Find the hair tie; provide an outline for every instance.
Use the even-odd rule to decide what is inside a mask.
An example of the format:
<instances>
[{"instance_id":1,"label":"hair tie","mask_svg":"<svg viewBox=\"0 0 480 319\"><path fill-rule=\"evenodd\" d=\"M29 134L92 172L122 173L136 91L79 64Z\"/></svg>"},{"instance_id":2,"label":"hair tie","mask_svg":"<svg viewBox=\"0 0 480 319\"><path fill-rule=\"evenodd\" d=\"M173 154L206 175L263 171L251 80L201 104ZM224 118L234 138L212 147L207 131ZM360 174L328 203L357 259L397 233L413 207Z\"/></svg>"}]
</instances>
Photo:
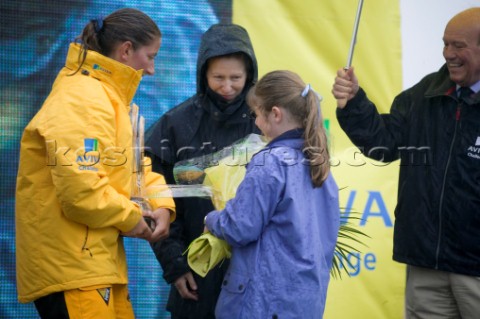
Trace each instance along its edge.
<instances>
[{"instance_id":1,"label":"hair tie","mask_svg":"<svg viewBox=\"0 0 480 319\"><path fill-rule=\"evenodd\" d=\"M92 21L94 25L95 31L97 34L102 30L103 26L103 17L99 17L97 18L90 21Z\"/></svg>"},{"instance_id":2,"label":"hair tie","mask_svg":"<svg viewBox=\"0 0 480 319\"><path fill-rule=\"evenodd\" d=\"M303 91L302 91L301 95L302 97L306 97L311 88L310 84L307 84Z\"/></svg>"}]
</instances>

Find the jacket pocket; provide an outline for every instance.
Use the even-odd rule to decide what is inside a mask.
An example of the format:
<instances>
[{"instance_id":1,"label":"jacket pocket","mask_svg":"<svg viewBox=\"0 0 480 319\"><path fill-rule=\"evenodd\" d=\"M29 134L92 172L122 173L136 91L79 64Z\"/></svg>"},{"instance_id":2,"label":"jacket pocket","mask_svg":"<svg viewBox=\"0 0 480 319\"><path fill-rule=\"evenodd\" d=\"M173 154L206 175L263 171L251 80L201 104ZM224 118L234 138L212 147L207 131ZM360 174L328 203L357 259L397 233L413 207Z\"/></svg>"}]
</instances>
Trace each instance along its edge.
<instances>
[{"instance_id":1,"label":"jacket pocket","mask_svg":"<svg viewBox=\"0 0 480 319\"><path fill-rule=\"evenodd\" d=\"M221 319L225 318L234 319L241 318L241 313L244 306L245 300L245 293L249 284L250 280L248 277L239 274L228 272L225 276L224 280L222 284L222 288L219 299L218 298L215 314L216 314L216 318Z\"/></svg>"}]
</instances>

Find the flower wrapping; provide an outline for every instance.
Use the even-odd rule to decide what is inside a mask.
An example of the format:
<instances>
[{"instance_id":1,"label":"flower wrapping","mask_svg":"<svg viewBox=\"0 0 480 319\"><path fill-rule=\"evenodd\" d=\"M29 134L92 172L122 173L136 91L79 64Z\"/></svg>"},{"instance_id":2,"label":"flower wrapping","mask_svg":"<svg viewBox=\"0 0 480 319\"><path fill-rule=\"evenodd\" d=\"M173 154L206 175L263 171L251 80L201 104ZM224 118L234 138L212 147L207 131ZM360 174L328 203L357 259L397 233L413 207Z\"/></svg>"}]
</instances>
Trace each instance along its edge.
<instances>
[{"instance_id":1,"label":"flower wrapping","mask_svg":"<svg viewBox=\"0 0 480 319\"><path fill-rule=\"evenodd\" d=\"M216 153L207 155L200 158L195 158L177 163L174 168L174 174L177 184L188 186L192 186L199 182L197 190L204 189L210 189L212 201L216 210L222 210L225 206L227 201L235 196L237 188L243 179L246 171L246 165L254 154L263 148L266 144L265 138L257 134L251 134ZM206 232L191 242L186 251L188 264L198 275L205 277L207 273L226 258L230 258L231 254L231 249L227 242L214 236L210 232Z\"/></svg>"}]
</instances>

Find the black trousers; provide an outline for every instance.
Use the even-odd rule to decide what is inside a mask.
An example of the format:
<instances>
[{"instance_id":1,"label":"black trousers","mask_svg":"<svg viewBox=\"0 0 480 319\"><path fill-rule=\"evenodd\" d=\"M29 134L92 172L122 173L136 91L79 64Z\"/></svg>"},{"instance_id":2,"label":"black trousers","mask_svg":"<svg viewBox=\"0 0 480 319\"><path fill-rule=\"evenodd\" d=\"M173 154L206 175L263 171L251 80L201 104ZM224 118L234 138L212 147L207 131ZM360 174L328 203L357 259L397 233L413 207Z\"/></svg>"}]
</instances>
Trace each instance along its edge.
<instances>
[{"instance_id":1,"label":"black trousers","mask_svg":"<svg viewBox=\"0 0 480 319\"><path fill-rule=\"evenodd\" d=\"M63 292L58 292L40 298L34 301L35 306L39 314L42 319L69 319L69 316Z\"/></svg>"}]
</instances>

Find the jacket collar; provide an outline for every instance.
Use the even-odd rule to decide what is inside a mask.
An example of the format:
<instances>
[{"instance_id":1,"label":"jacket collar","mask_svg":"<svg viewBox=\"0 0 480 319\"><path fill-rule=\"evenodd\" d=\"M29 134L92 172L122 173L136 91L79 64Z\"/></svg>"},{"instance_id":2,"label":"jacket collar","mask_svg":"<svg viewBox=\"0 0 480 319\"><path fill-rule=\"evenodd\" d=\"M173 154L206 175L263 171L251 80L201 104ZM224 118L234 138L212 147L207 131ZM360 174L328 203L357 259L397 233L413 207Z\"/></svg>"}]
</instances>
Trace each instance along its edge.
<instances>
[{"instance_id":1,"label":"jacket collar","mask_svg":"<svg viewBox=\"0 0 480 319\"><path fill-rule=\"evenodd\" d=\"M475 94L479 92L480 90L480 81L479 81L474 84L470 86L470 88L474 93ZM460 87L459 84L458 86L457 84L457 91Z\"/></svg>"},{"instance_id":2,"label":"jacket collar","mask_svg":"<svg viewBox=\"0 0 480 319\"><path fill-rule=\"evenodd\" d=\"M444 64L437 73L434 79L427 88L425 92L425 97L442 96L456 96L456 90L458 85L450 79L450 76L446 64ZM469 100L468 104L471 104L480 102L480 93L477 91L479 83L476 83L472 88L476 94L472 96L471 103Z\"/></svg>"},{"instance_id":3,"label":"jacket collar","mask_svg":"<svg viewBox=\"0 0 480 319\"><path fill-rule=\"evenodd\" d=\"M305 129L297 128L285 132L273 139L267 144L267 147L275 147L275 146L283 144L282 141L293 140L297 140L295 144L299 144L295 146L297 147L303 144L304 130Z\"/></svg>"},{"instance_id":4,"label":"jacket collar","mask_svg":"<svg viewBox=\"0 0 480 319\"><path fill-rule=\"evenodd\" d=\"M122 63L107 57L97 52L89 50L85 60L79 71L87 73L94 78L113 87L118 93L123 103L129 106L135 94L141 79L143 71L141 70L137 71L130 67ZM81 60L80 51L81 53L81 45L77 43L71 43L67 54L66 67L76 72L80 64Z\"/></svg>"},{"instance_id":5,"label":"jacket collar","mask_svg":"<svg viewBox=\"0 0 480 319\"><path fill-rule=\"evenodd\" d=\"M451 95L455 92L456 84L450 79L448 69L445 63L438 72L438 74L430 84L427 88L425 92L425 96L428 97L443 95Z\"/></svg>"}]
</instances>

